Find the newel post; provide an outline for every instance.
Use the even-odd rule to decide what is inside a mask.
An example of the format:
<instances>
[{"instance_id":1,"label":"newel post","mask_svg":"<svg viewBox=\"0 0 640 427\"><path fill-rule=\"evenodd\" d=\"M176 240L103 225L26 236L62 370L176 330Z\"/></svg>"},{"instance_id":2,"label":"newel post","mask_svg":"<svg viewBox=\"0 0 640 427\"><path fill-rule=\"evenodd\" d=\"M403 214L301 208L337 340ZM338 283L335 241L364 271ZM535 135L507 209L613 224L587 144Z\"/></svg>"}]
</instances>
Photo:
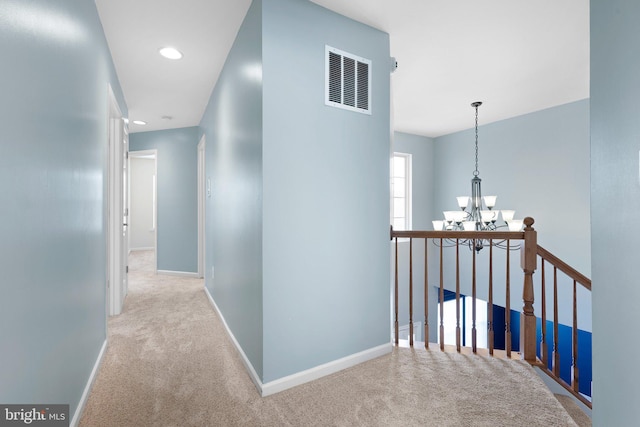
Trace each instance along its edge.
<instances>
[{"instance_id":1,"label":"newel post","mask_svg":"<svg viewBox=\"0 0 640 427\"><path fill-rule=\"evenodd\" d=\"M524 242L521 248L521 266L524 272L523 297L523 313L521 321L521 334L520 339L521 357L529 363L535 363L537 358L536 351L537 342L536 333L536 321L533 304L534 298L533 275L537 266L537 233L532 226L534 223L534 219L530 217L525 217L524 222L525 226L524 231Z\"/></svg>"}]
</instances>

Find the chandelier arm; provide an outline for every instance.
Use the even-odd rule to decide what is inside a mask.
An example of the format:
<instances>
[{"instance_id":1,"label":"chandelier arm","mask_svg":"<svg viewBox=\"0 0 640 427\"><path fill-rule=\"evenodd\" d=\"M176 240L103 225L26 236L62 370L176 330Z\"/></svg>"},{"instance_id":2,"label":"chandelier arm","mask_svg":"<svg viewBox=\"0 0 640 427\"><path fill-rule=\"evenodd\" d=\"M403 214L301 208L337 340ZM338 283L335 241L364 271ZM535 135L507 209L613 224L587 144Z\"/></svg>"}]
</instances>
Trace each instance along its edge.
<instances>
[{"instance_id":1,"label":"chandelier arm","mask_svg":"<svg viewBox=\"0 0 640 427\"><path fill-rule=\"evenodd\" d=\"M481 248L490 245L502 249L506 250L515 251L520 250L521 244L519 243L515 245L511 244L507 246L506 239L501 240L487 239L457 239L460 245L467 246L471 249L479 247ZM457 243L456 244L456 239L444 238L442 241L442 246L439 242L440 239L432 239L432 244L437 247L455 247Z\"/></svg>"},{"instance_id":2,"label":"chandelier arm","mask_svg":"<svg viewBox=\"0 0 640 427\"><path fill-rule=\"evenodd\" d=\"M499 248L502 249L508 249L511 251L520 250L520 248L521 244L519 243L515 245L508 245L506 244L507 240L502 240L494 242L494 246Z\"/></svg>"},{"instance_id":3,"label":"chandelier arm","mask_svg":"<svg viewBox=\"0 0 640 427\"><path fill-rule=\"evenodd\" d=\"M432 239L432 243L437 247L451 247L455 246L455 240L446 238L444 239ZM441 240L447 244L443 243L442 246L439 244L438 240Z\"/></svg>"}]
</instances>

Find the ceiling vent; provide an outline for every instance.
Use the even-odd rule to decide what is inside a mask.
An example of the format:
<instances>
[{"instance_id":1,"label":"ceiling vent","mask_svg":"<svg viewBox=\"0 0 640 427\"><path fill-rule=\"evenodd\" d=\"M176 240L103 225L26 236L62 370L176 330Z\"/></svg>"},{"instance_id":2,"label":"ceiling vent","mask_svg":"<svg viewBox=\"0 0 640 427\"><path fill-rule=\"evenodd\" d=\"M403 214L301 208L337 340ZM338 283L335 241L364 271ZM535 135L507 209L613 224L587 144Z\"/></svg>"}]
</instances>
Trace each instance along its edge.
<instances>
[{"instance_id":1,"label":"ceiling vent","mask_svg":"<svg viewBox=\"0 0 640 427\"><path fill-rule=\"evenodd\" d=\"M326 57L326 77L325 104L331 106L367 114L371 114L371 101L370 97L371 89L371 61L337 49L326 45L325 53Z\"/></svg>"}]
</instances>

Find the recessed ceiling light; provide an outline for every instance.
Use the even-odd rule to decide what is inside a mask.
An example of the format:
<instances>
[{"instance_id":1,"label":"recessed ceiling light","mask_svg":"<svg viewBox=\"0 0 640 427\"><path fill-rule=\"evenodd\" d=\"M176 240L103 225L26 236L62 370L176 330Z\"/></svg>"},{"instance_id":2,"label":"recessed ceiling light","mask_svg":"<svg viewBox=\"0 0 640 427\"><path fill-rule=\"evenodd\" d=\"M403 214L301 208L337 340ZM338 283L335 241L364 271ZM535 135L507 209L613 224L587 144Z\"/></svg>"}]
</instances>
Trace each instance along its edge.
<instances>
[{"instance_id":1,"label":"recessed ceiling light","mask_svg":"<svg viewBox=\"0 0 640 427\"><path fill-rule=\"evenodd\" d=\"M159 50L159 53L164 57L170 59L175 59L173 60L181 59L183 56L181 52L174 48L170 47L164 47Z\"/></svg>"},{"instance_id":2,"label":"recessed ceiling light","mask_svg":"<svg viewBox=\"0 0 640 427\"><path fill-rule=\"evenodd\" d=\"M139 125L146 125L147 123L147 122L140 120L133 120L133 123Z\"/></svg>"}]
</instances>

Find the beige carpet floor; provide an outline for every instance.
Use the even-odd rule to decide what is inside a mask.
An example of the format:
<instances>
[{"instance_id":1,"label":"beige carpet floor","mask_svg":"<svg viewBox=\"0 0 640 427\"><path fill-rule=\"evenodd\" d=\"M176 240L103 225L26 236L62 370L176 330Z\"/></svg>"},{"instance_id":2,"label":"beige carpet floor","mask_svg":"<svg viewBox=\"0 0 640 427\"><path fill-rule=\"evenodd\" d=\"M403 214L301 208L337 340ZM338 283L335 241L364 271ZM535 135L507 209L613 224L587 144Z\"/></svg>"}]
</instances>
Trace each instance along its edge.
<instances>
[{"instance_id":1,"label":"beige carpet floor","mask_svg":"<svg viewBox=\"0 0 640 427\"><path fill-rule=\"evenodd\" d=\"M580 427L588 427L592 426L592 422L591 417L586 414L575 402L574 398L567 395L561 394L553 394L577 424Z\"/></svg>"},{"instance_id":2,"label":"beige carpet floor","mask_svg":"<svg viewBox=\"0 0 640 427\"><path fill-rule=\"evenodd\" d=\"M109 426L383 426L571 426L576 425L531 367L524 363L478 356L396 348L391 354L266 398L260 397L249 377L219 318L211 307L204 292L202 280L154 275L149 266L153 253L136 253L131 262L129 292L122 315L109 319L109 345L79 425L92 427Z\"/></svg>"}]
</instances>

